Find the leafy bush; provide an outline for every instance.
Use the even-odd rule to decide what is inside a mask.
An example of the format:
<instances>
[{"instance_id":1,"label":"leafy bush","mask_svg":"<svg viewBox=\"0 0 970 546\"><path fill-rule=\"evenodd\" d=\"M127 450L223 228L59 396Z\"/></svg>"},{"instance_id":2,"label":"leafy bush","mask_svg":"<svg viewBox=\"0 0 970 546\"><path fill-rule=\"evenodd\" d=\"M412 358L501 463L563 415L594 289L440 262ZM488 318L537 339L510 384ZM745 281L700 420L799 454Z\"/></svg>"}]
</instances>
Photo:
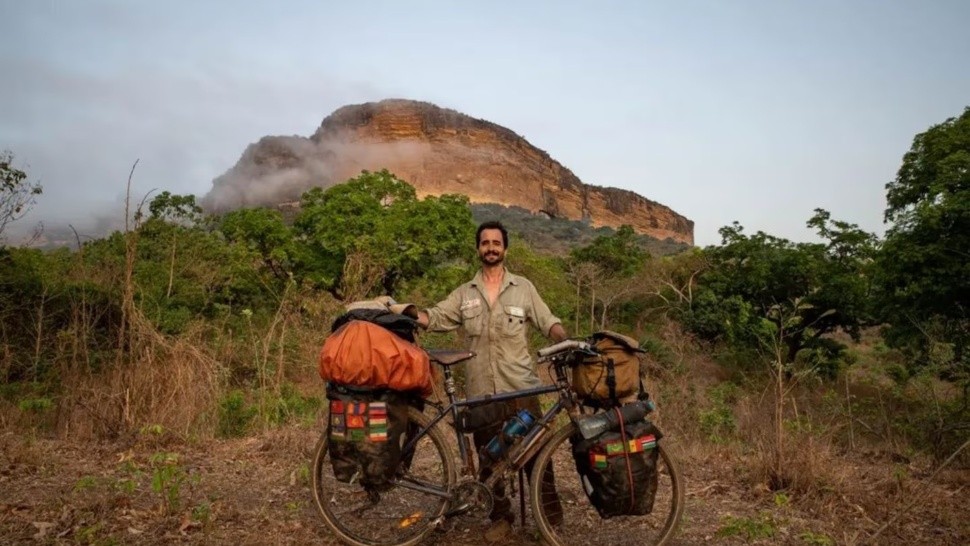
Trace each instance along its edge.
<instances>
[{"instance_id":1,"label":"leafy bush","mask_svg":"<svg viewBox=\"0 0 970 546\"><path fill-rule=\"evenodd\" d=\"M224 437L239 437L245 435L253 419L257 413L257 408L248 405L244 393L239 390L233 390L224 396L219 403L218 435Z\"/></svg>"},{"instance_id":2,"label":"leafy bush","mask_svg":"<svg viewBox=\"0 0 970 546\"><path fill-rule=\"evenodd\" d=\"M310 418L314 417L321 404L321 398L317 396L304 396L298 392L289 384L284 384L278 397L273 397L269 406L267 421L276 425L284 424L294 419Z\"/></svg>"},{"instance_id":3,"label":"leafy bush","mask_svg":"<svg viewBox=\"0 0 970 546\"><path fill-rule=\"evenodd\" d=\"M733 404L737 402L738 390L737 386L732 383L722 383L708 389L708 395L712 405L709 409L704 410L699 413L698 418L702 433L713 443L724 443L735 437L737 430L737 422L732 408Z\"/></svg>"}]
</instances>

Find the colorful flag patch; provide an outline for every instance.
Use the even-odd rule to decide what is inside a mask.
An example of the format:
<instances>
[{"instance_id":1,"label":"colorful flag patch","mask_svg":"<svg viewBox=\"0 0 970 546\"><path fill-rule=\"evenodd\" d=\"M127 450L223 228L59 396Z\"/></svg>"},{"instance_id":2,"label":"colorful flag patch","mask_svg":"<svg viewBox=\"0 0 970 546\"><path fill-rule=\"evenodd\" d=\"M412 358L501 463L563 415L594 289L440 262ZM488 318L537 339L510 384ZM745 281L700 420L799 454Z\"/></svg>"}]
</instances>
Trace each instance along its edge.
<instances>
[{"instance_id":1,"label":"colorful flag patch","mask_svg":"<svg viewBox=\"0 0 970 546\"><path fill-rule=\"evenodd\" d=\"M604 454L592 452L590 454L590 463L593 468L598 469L605 469L608 467L607 456Z\"/></svg>"},{"instance_id":2,"label":"colorful flag patch","mask_svg":"<svg viewBox=\"0 0 970 546\"><path fill-rule=\"evenodd\" d=\"M624 443L620 440L608 442L605 446L606 456L612 456L619 455L624 453Z\"/></svg>"},{"instance_id":3,"label":"colorful flag patch","mask_svg":"<svg viewBox=\"0 0 970 546\"><path fill-rule=\"evenodd\" d=\"M600 444L601 451L605 452L605 456L612 457L623 455L626 453L638 453L650 450L656 448L657 442L655 435L650 434L626 441L616 440Z\"/></svg>"}]
</instances>

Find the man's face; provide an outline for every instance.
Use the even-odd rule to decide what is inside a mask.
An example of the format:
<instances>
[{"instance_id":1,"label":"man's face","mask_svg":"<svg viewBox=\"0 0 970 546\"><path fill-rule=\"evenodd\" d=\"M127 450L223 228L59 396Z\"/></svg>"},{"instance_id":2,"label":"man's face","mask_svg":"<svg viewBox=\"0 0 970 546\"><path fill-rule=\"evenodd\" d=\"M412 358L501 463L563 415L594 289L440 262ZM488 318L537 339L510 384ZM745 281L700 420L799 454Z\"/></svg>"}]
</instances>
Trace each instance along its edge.
<instances>
[{"instance_id":1,"label":"man's face","mask_svg":"<svg viewBox=\"0 0 970 546\"><path fill-rule=\"evenodd\" d=\"M502 263L506 252L501 231L497 229L484 229L480 234L478 248L478 252L481 262L485 265L496 265Z\"/></svg>"}]
</instances>

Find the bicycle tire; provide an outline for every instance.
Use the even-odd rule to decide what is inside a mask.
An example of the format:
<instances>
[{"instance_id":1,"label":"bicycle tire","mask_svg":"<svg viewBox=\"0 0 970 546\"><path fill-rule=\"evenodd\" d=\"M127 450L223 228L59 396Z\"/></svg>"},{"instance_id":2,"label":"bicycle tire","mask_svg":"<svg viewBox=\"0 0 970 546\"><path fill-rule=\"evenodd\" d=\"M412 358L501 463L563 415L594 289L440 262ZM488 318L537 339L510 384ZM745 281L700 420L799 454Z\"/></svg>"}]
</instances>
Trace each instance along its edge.
<instances>
[{"instance_id":1,"label":"bicycle tire","mask_svg":"<svg viewBox=\"0 0 970 546\"><path fill-rule=\"evenodd\" d=\"M537 456L532 476L542 476L548 466L553 465L557 496L562 510L562 524L551 525L546 505L542 502L541 479L533 479L529 489L532 513L539 530L549 544L559 546L609 544L663 545L673 537L676 532L683 514L685 485L678 464L663 446L659 446L657 495L652 513L644 516L622 516L603 520L587 498L573 460L569 438L576 433L575 425L571 422L557 431L546 443Z\"/></svg>"},{"instance_id":2,"label":"bicycle tire","mask_svg":"<svg viewBox=\"0 0 970 546\"><path fill-rule=\"evenodd\" d=\"M321 516L329 529L344 543L356 546L410 546L420 541L434 528L436 521L448 508L450 500L394 485L390 490L380 493L380 500L375 503L370 500L367 493L359 483L344 483L334 477L328 454L329 435L324 431L316 445L312 469L313 496ZM442 431L437 426L429 431L417 442L414 457L405 475L450 491L457 480L455 459ZM408 419L423 428L430 422L429 418L414 408L409 408Z\"/></svg>"}]
</instances>

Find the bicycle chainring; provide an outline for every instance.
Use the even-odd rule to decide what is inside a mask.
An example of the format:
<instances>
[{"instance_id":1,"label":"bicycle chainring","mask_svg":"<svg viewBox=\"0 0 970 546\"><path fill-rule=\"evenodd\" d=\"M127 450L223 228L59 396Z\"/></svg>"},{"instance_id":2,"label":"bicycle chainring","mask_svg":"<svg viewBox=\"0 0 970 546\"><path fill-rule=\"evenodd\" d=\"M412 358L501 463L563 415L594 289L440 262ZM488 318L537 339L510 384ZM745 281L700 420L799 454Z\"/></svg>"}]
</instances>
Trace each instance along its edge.
<instances>
[{"instance_id":1,"label":"bicycle chainring","mask_svg":"<svg viewBox=\"0 0 970 546\"><path fill-rule=\"evenodd\" d=\"M491 512L494 504L493 494L483 483L473 480L469 480L461 483L455 488L452 504L452 508L449 512L449 516L461 515L466 517L486 519Z\"/></svg>"}]
</instances>

